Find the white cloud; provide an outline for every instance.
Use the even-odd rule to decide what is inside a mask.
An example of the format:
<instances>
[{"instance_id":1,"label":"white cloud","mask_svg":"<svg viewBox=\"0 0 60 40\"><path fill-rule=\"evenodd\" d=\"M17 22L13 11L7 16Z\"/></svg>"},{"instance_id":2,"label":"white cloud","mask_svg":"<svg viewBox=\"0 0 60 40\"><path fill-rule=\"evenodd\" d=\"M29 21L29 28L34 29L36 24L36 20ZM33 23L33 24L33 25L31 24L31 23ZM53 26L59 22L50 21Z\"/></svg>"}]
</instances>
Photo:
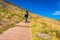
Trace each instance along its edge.
<instances>
[{"instance_id":1,"label":"white cloud","mask_svg":"<svg viewBox=\"0 0 60 40\"><path fill-rule=\"evenodd\" d=\"M55 11L52 15L60 15L60 9L59 11Z\"/></svg>"}]
</instances>

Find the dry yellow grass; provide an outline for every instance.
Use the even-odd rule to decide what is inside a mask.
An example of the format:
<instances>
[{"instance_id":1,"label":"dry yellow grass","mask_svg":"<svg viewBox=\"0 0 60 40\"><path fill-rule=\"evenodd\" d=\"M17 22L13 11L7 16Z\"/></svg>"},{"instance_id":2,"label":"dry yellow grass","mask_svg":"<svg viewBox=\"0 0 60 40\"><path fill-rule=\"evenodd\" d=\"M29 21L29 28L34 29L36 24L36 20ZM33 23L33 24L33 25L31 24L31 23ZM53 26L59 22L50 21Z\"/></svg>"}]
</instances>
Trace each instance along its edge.
<instances>
[{"instance_id":1,"label":"dry yellow grass","mask_svg":"<svg viewBox=\"0 0 60 40\"><path fill-rule=\"evenodd\" d=\"M44 34L47 34L50 35L51 38L50 38L50 40L60 40L60 23L57 21L52 19L54 19L46 18L46 17L38 16L39 15L33 14L31 12L29 12L30 15L29 15L29 19L31 24L31 28L32 28L32 37L34 38L32 40L49 40L49 39L45 39L45 38L40 38L35 35L39 33L44 33ZM11 4L11 5L9 4L9 5L5 5L4 3L0 3L0 33L3 33L6 30L13 27L18 23L24 20L25 18L24 18L24 14L26 10L23 9ZM9 6L10 5L10 6Z\"/></svg>"}]
</instances>

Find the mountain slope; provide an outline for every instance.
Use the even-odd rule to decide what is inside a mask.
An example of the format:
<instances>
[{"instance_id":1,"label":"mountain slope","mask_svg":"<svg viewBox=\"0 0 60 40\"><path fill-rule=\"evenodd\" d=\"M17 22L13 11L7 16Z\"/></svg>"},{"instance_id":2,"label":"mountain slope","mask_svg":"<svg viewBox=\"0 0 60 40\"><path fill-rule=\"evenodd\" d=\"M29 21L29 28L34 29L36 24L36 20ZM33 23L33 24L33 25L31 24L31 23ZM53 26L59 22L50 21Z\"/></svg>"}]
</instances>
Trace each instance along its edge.
<instances>
[{"instance_id":1,"label":"mountain slope","mask_svg":"<svg viewBox=\"0 0 60 40\"><path fill-rule=\"evenodd\" d=\"M59 21L60 23L60 20L58 20Z\"/></svg>"},{"instance_id":2,"label":"mountain slope","mask_svg":"<svg viewBox=\"0 0 60 40\"><path fill-rule=\"evenodd\" d=\"M48 40L60 40L60 23L58 21L48 18L40 16L36 15L38 14L32 14L30 11L29 13L29 18L31 25L32 30L32 34L33 40L40 40L38 39L43 40L47 40L47 39L40 37L42 38L35 36L38 34L42 33L50 35L51 38ZM3 2L5 1L0 1L0 33L2 33L6 30L13 27L18 23L24 20L25 20L24 15L24 14L26 10L25 10L14 5L9 3Z\"/></svg>"}]
</instances>

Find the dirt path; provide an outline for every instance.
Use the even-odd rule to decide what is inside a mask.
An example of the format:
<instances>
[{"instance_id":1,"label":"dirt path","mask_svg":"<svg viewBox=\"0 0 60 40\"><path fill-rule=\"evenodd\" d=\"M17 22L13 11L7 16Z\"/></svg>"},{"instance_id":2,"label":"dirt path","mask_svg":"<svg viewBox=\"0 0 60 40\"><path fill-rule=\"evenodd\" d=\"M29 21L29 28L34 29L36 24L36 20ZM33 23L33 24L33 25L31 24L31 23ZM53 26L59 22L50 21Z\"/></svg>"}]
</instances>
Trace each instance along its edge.
<instances>
[{"instance_id":1,"label":"dirt path","mask_svg":"<svg viewBox=\"0 0 60 40\"><path fill-rule=\"evenodd\" d=\"M2 34L0 36L0 40L32 40L32 34L30 26L30 23L26 23L22 22L18 24L17 25L17 26L6 31ZM27 26L27 27L26 28L26 26Z\"/></svg>"}]
</instances>

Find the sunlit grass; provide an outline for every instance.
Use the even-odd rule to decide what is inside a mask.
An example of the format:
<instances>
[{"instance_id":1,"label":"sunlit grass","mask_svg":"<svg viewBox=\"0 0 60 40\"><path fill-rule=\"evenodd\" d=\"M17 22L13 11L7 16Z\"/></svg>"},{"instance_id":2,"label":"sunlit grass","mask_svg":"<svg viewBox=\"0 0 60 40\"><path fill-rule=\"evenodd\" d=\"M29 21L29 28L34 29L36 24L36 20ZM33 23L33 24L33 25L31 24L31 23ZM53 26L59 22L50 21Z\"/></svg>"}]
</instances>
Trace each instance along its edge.
<instances>
[{"instance_id":1,"label":"sunlit grass","mask_svg":"<svg viewBox=\"0 0 60 40\"><path fill-rule=\"evenodd\" d=\"M36 36L38 33L42 33L50 35L51 39L52 40L59 40L60 38L60 27L59 22L58 22L55 20L54 20L40 16L39 16L35 14L33 14L29 12L30 15L29 16L30 21L32 30L32 37L33 39L31 40L46 40L48 39L38 37ZM16 24L24 20L25 18L24 19L24 14L26 10L20 8L16 8L16 7L12 5L14 7L4 6L0 7L0 34L2 34L2 33L10 28L15 27ZM3 5L3 4L2 3L2 5Z\"/></svg>"}]
</instances>

